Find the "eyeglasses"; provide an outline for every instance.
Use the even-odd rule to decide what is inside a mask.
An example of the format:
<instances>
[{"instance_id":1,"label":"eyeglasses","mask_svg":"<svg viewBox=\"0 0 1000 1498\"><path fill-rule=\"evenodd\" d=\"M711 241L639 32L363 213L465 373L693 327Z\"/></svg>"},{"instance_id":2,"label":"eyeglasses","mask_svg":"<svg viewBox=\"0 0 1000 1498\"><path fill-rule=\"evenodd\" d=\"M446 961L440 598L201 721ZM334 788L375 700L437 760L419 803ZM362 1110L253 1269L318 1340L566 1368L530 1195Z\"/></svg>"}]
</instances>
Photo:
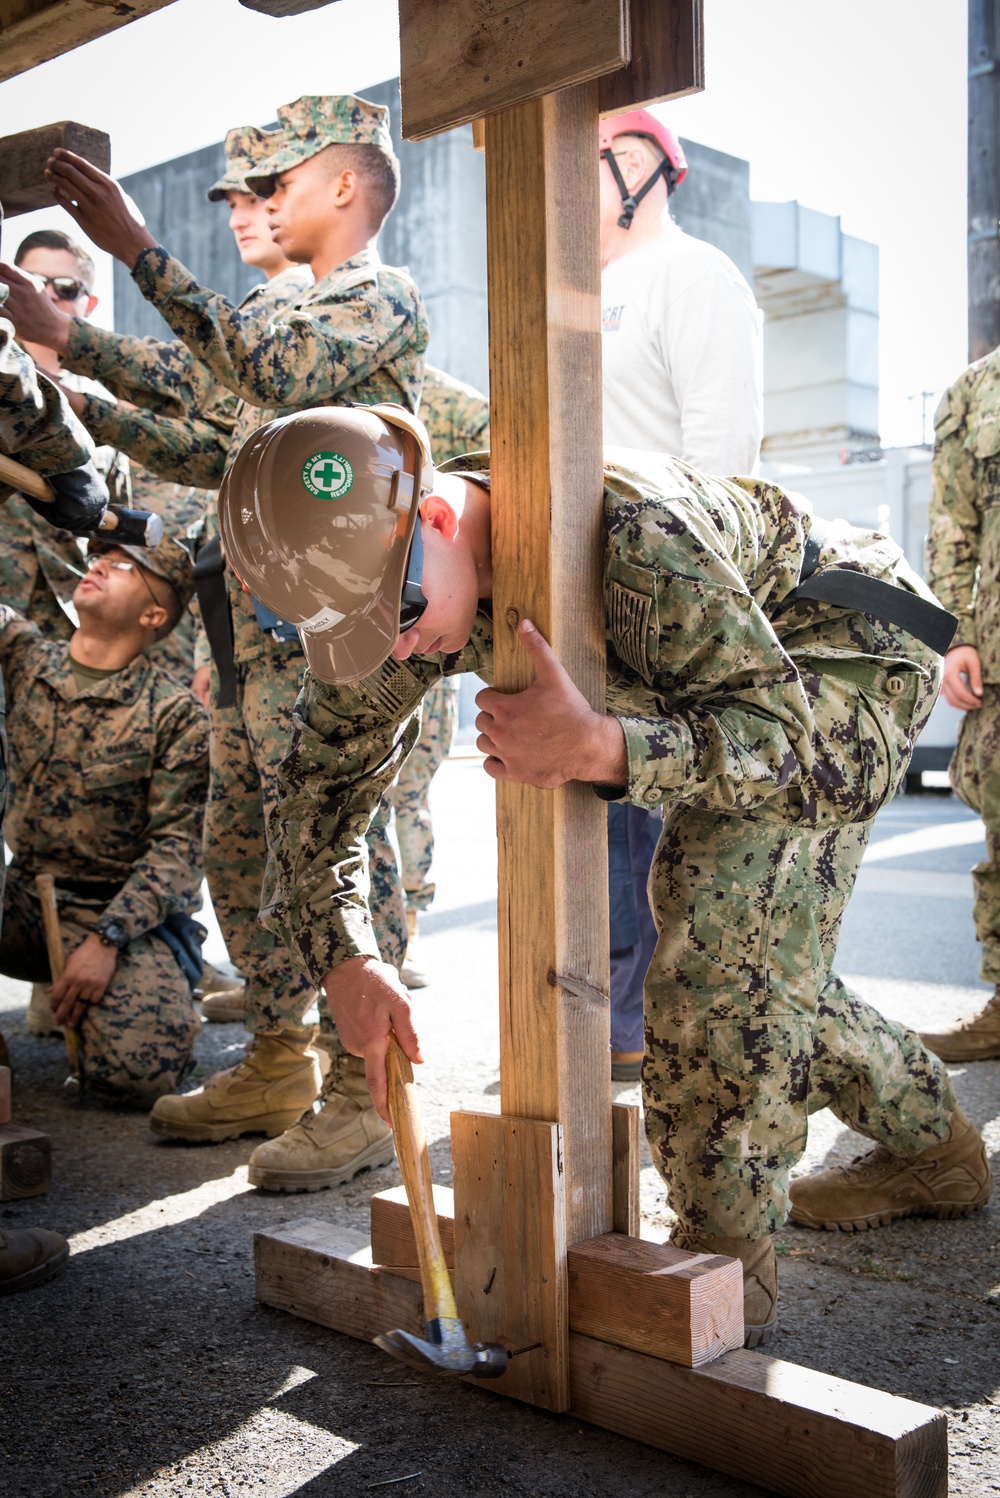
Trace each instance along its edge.
<instances>
[{"instance_id":1,"label":"eyeglasses","mask_svg":"<svg viewBox=\"0 0 1000 1498\"><path fill-rule=\"evenodd\" d=\"M155 605L162 608L164 606L156 596L146 576L143 568L132 561L110 560L106 555L99 553L86 559L86 568L88 572L93 571L102 566L118 571L126 572L137 571Z\"/></svg>"},{"instance_id":2,"label":"eyeglasses","mask_svg":"<svg viewBox=\"0 0 1000 1498\"><path fill-rule=\"evenodd\" d=\"M35 274L38 280L42 281L44 285L53 287L59 300L74 301L85 295L91 295L91 290L83 281L63 276L54 277Z\"/></svg>"},{"instance_id":3,"label":"eyeglasses","mask_svg":"<svg viewBox=\"0 0 1000 1498\"><path fill-rule=\"evenodd\" d=\"M405 632L416 625L428 606L428 602L422 591L423 549L421 531L421 521L418 515L413 535L401 597L399 622L400 634Z\"/></svg>"}]
</instances>

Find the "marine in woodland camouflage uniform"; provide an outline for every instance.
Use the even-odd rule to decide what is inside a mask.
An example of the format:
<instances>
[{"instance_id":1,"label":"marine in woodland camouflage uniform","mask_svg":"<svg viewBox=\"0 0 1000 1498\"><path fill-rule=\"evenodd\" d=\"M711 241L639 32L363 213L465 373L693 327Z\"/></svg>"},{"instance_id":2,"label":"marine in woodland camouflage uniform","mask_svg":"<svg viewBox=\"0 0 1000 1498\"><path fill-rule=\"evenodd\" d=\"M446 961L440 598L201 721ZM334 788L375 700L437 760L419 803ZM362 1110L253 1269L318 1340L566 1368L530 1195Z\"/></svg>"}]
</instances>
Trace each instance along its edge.
<instances>
[{"instance_id":1,"label":"marine in woodland camouflage uniform","mask_svg":"<svg viewBox=\"0 0 1000 1498\"><path fill-rule=\"evenodd\" d=\"M936 695L940 658L900 627L794 595L811 517L796 499L763 482L708 479L667 458L637 470L611 464L605 475L607 705L625 733L630 801L664 808L664 829L651 880L660 939L647 984L647 1043L643 1083L650 1145L682 1225L721 1239L761 1239L786 1218L789 1172L805 1148L808 1112L824 1106L898 1155L917 1155L946 1136L955 1101L947 1075L916 1038L851 995L831 970L838 929L877 810L894 792ZM357 831L416 739L418 702L443 674L492 672L492 620L481 611L468 646L456 655L392 660L354 687L333 688L307 675L271 838L275 854L262 916L317 982L349 956L377 956L366 909L363 841ZM929 597L891 540L831 527L818 565L856 569ZM487 470L488 455L452 464L454 471Z\"/></svg>"},{"instance_id":2,"label":"marine in woodland camouflage uniform","mask_svg":"<svg viewBox=\"0 0 1000 1498\"><path fill-rule=\"evenodd\" d=\"M435 845L428 797L431 781L450 750L457 722L459 682L444 679L430 687L420 706L420 734L391 791L407 912L426 911L433 902L435 887L429 876ZM458 456L489 447L489 408L487 399L474 388L433 367L427 365L418 413L427 430L434 462L439 466Z\"/></svg>"},{"instance_id":3,"label":"marine in woodland camouflage uniform","mask_svg":"<svg viewBox=\"0 0 1000 1498\"><path fill-rule=\"evenodd\" d=\"M187 269L160 246L143 251L131 272L136 283L189 349L237 399L226 463L230 463L253 431L277 416L308 407L345 401L397 401L415 411L420 394L427 329L420 294L406 272L383 265L374 249L361 250L265 319L198 285ZM252 1031L267 1033L298 1026L315 995L311 983L296 971L272 934L260 928L256 919L266 855L264 808L273 805L277 767L287 746L287 730L303 663L298 641L282 641L260 626L251 597L228 572L237 684L236 706L213 709L213 766L206 835L206 863L215 905L232 959L247 977L246 1024ZM306 97L278 110L277 150L247 182L250 191L269 192L274 176L299 164L328 143L388 143L385 112L348 96L336 99ZM401 899L391 901L380 934L385 960L399 965L405 948L404 915ZM70 352L74 363L80 351L73 339ZM84 339L91 334L78 323L75 331Z\"/></svg>"},{"instance_id":4,"label":"marine in woodland camouflage uniform","mask_svg":"<svg viewBox=\"0 0 1000 1498\"><path fill-rule=\"evenodd\" d=\"M89 1005L80 1027L82 1065L87 1085L96 1093L147 1106L160 1094L175 1090L187 1071L198 1026L189 983L157 928L169 917L188 914L200 904L202 819L208 779L208 719L194 696L162 674L140 653L123 670L80 686L74 676L67 643L45 641L36 626L8 607L0 607L0 659L7 696L11 792L5 835L13 851L0 952L0 971L30 982L48 981L49 968L34 878L40 872L54 875L64 945L70 953L103 917L123 925L129 940L101 1001Z\"/></svg>"},{"instance_id":5,"label":"marine in woodland camouflage uniform","mask_svg":"<svg viewBox=\"0 0 1000 1498\"><path fill-rule=\"evenodd\" d=\"M981 975L988 983L1000 984L1000 505L1000 349L971 365L944 396L935 415L935 437L927 559L928 582L945 606L960 619L952 649L969 645L978 652L983 684L981 707L965 714L950 775L956 792L986 823L987 858L973 869L976 931L981 943Z\"/></svg>"}]
</instances>

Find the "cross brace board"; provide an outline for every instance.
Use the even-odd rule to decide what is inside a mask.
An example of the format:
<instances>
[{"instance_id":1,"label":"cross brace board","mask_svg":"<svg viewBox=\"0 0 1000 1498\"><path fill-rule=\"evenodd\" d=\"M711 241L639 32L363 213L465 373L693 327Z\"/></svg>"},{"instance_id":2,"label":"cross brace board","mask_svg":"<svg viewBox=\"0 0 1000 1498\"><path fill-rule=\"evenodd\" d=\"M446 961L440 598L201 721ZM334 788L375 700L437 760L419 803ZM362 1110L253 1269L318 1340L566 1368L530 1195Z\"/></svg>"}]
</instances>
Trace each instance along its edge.
<instances>
[{"instance_id":1,"label":"cross brace board","mask_svg":"<svg viewBox=\"0 0 1000 1498\"><path fill-rule=\"evenodd\" d=\"M947 1421L942 1411L739 1348L699 1368L686 1367L572 1329L569 1334L569 1411L571 1416L795 1498L947 1498ZM395 1327L423 1336L422 1294L419 1283L373 1264L369 1242L328 1222L304 1220L255 1236L256 1295L259 1302L366 1341ZM503 1393L503 1379L482 1387Z\"/></svg>"},{"instance_id":2,"label":"cross brace board","mask_svg":"<svg viewBox=\"0 0 1000 1498\"><path fill-rule=\"evenodd\" d=\"M57 146L73 151L105 172L110 171L111 153L110 138L106 133L71 121L61 121L0 138L0 200L6 218L53 205L56 201L52 189L44 175L48 160Z\"/></svg>"}]
</instances>

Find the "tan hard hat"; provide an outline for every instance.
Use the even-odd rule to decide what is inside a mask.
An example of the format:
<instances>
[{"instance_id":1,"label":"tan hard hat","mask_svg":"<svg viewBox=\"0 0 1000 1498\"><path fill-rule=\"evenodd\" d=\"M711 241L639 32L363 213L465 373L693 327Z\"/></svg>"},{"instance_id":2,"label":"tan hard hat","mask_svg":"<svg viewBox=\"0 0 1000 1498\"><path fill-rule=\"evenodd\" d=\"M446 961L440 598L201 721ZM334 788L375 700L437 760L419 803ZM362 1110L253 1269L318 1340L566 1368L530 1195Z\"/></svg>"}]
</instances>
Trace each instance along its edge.
<instances>
[{"instance_id":1,"label":"tan hard hat","mask_svg":"<svg viewBox=\"0 0 1000 1498\"><path fill-rule=\"evenodd\" d=\"M274 420L257 430L242 447L223 482L219 496L220 529L227 558L250 593L282 619L296 625L309 666L320 680L337 685L371 674L388 656L400 635L400 601L422 493L434 479L429 443L424 425L404 407L385 403L371 406L314 408Z\"/></svg>"}]
</instances>

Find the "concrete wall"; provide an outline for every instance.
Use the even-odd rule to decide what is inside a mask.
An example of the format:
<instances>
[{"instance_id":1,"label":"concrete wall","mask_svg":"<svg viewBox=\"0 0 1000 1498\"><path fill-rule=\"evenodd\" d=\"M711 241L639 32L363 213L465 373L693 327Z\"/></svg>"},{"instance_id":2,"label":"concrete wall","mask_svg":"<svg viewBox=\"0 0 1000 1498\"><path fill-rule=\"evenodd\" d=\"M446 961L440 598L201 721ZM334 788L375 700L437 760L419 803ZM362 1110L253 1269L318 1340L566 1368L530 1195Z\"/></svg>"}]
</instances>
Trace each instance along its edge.
<instances>
[{"instance_id":1,"label":"concrete wall","mask_svg":"<svg viewBox=\"0 0 1000 1498\"><path fill-rule=\"evenodd\" d=\"M749 162L682 138L682 146L689 165L688 175L670 200L672 216L688 234L707 241L725 253L733 260L749 283L753 280L752 221L749 187Z\"/></svg>"}]
</instances>

